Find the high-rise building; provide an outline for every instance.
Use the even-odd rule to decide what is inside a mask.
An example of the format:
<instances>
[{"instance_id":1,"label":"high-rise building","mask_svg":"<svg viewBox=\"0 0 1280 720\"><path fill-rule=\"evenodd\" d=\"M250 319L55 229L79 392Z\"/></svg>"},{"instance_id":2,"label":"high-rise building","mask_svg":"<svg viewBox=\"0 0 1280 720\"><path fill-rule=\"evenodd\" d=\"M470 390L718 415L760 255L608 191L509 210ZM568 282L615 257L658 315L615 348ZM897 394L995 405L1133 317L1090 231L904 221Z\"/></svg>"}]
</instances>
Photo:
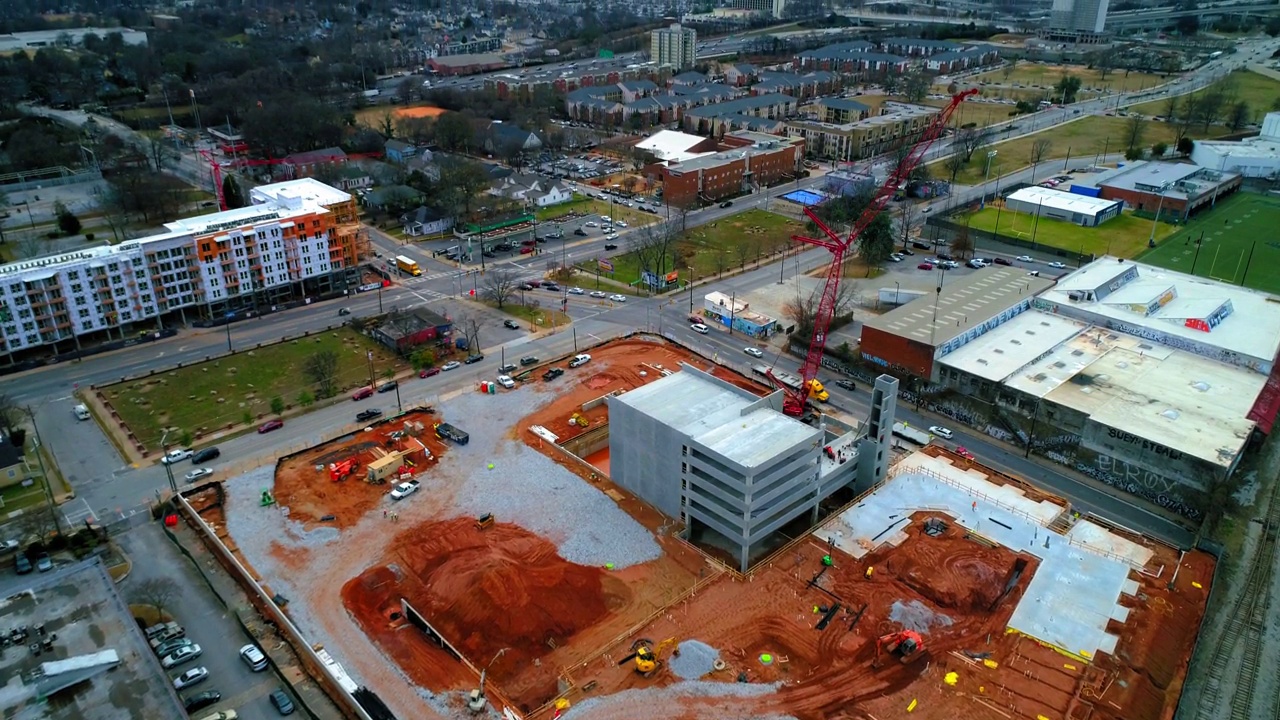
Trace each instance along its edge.
<instances>
[{"instance_id":1,"label":"high-rise building","mask_svg":"<svg viewBox=\"0 0 1280 720\"><path fill-rule=\"evenodd\" d=\"M768 15L776 19L782 19L785 11L786 0L734 0L733 7L738 9L752 11L762 14Z\"/></svg>"},{"instance_id":2,"label":"high-rise building","mask_svg":"<svg viewBox=\"0 0 1280 720\"><path fill-rule=\"evenodd\" d=\"M1041 33L1043 37L1061 41L1083 43L1092 43L1101 42L1110 0L1054 0L1048 29Z\"/></svg>"},{"instance_id":3,"label":"high-rise building","mask_svg":"<svg viewBox=\"0 0 1280 720\"><path fill-rule=\"evenodd\" d=\"M696 62L696 53L697 35L694 29L684 27L677 23L666 28L652 31L651 40L650 60L658 67L670 67L677 71L692 68Z\"/></svg>"},{"instance_id":4,"label":"high-rise building","mask_svg":"<svg viewBox=\"0 0 1280 720\"><path fill-rule=\"evenodd\" d=\"M354 197L315 180L307 178L254 188L247 207L166 223L167 232L106 246L29 259L0 266L0 352L10 354L46 345L69 350L85 336L107 339L131 335L126 328L152 329L156 320L170 314L222 318L228 314L259 310L294 299L342 292L367 248L367 235L359 223Z\"/></svg>"}]
</instances>

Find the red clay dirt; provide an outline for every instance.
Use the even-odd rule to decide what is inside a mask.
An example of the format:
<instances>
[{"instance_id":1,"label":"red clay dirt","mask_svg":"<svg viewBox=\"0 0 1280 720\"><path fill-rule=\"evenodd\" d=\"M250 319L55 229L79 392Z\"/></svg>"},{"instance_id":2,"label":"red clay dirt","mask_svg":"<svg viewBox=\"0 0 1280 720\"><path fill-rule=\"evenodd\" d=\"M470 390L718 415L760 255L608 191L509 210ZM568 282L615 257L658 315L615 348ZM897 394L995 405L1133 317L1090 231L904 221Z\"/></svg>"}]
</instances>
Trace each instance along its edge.
<instances>
[{"instance_id":1,"label":"red clay dirt","mask_svg":"<svg viewBox=\"0 0 1280 720\"><path fill-rule=\"evenodd\" d=\"M404 429L409 421L423 424L424 430L414 436L437 460L446 450L444 443L436 437L432 429L437 416L427 411L411 411L405 415L373 426L371 431L361 431L281 460L276 467L274 493L277 503L288 510L290 518L309 525L321 522L322 517L333 516L332 520L324 521L326 525L341 528L349 528L380 503L388 491L387 483L371 484L364 480L367 463L376 458L373 448L394 449L411 449L415 447L404 440L397 441L390 438L391 433ZM359 466L354 474L336 483L330 479L328 465L353 457L358 458ZM434 464L436 460L428 460L424 466L420 454L415 456L419 472ZM316 466L326 466L318 472Z\"/></svg>"}]
</instances>

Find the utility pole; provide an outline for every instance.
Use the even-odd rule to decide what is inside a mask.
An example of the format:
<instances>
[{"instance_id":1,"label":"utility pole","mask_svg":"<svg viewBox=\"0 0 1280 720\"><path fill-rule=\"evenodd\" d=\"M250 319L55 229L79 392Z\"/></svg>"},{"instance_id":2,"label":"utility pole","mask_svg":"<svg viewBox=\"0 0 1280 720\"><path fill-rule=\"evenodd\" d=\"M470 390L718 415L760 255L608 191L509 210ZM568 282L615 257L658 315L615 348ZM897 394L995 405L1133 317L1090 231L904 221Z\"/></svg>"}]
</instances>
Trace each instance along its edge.
<instances>
[{"instance_id":1,"label":"utility pole","mask_svg":"<svg viewBox=\"0 0 1280 720\"><path fill-rule=\"evenodd\" d=\"M33 409L28 405L25 409L31 421L36 440L36 447L37 459L41 472L48 510L54 523L57 534L61 537L63 533L61 520L57 511L49 483L48 473L43 458L43 444Z\"/></svg>"},{"instance_id":2,"label":"utility pole","mask_svg":"<svg viewBox=\"0 0 1280 720\"><path fill-rule=\"evenodd\" d=\"M164 466L169 484L172 492L176 495L177 493L176 483L172 471L171 463L165 462L162 456L162 463ZM170 431L166 430L161 439L162 451L166 458L169 446L167 442L167 437Z\"/></svg>"}]
</instances>

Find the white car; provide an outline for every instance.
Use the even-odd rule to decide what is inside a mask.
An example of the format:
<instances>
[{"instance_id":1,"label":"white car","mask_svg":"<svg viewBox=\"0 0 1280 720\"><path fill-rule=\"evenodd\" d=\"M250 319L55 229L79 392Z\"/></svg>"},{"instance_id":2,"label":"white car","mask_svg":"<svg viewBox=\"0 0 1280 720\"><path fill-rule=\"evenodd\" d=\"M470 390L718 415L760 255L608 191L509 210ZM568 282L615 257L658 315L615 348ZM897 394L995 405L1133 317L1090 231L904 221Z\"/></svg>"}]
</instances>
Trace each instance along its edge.
<instances>
[{"instance_id":1,"label":"white car","mask_svg":"<svg viewBox=\"0 0 1280 720\"><path fill-rule=\"evenodd\" d=\"M987 263L981 260L977 259L972 259L967 262L968 267L975 269L979 269L987 267Z\"/></svg>"},{"instance_id":2,"label":"white car","mask_svg":"<svg viewBox=\"0 0 1280 720\"><path fill-rule=\"evenodd\" d=\"M695 323L690 326L692 330L700 334L707 334L709 331L709 327L702 323Z\"/></svg>"},{"instance_id":3,"label":"white car","mask_svg":"<svg viewBox=\"0 0 1280 720\"><path fill-rule=\"evenodd\" d=\"M195 659L202 654L202 648L197 644L193 644L178 649L163 658L161 662L163 667L167 669Z\"/></svg>"},{"instance_id":4,"label":"white car","mask_svg":"<svg viewBox=\"0 0 1280 720\"><path fill-rule=\"evenodd\" d=\"M757 358L761 358L765 355L760 349L752 347L748 347L743 350L747 354Z\"/></svg>"},{"instance_id":5,"label":"white car","mask_svg":"<svg viewBox=\"0 0 1280 720\"><path fill-rule=\"evenodd\" d=\"M164 464L172 464L189 458L195 453L190 449L175 449L170 451L160 460Z\"/></svg>"},{"instance_id":6,"label":"white car","mask_svg":"<svg viewBox=\"0 0 1280 720\"><path fill-rule=\"evenodd\" d=\"M622 228L626 228L629 226L628 225L625 221L621 220L617 220L614 224L618 227Z\"/></svg>"},{"instance_id":7,"label":"white car","mask_svg":"<svg viewBox=\"0 0 1280 720\"><path fill-rule=\"evenodd\" d=\"M187 482L194 482L202 478L212 475L214 471L212 468L197 468L185 474L185 478Z\"/></svg>"},{"instance_id":8,"label":"white car","mask_svg":"<svg viewBox=\"0 0 1280 720\"><path fill-rule=\"evenodd\" d=\"M1048 267L1054 269L1062 269L1066 268L1065 263L1055 261L1048 264Z\"/></svg>"},{"instance_id":9,"label":"white car","mask_svg":"<svg viewBox=\"0 0 1280 720\"><path fill-rule=\"evenodd\" d=\"M441 371L449 371L457 368L462 365L457 361L450 361L441 367Z\"/></svg>"},{"instance_id":10,"label":"white car","mask_svg":"<svg viewBox=\"0 0 1280 720\"><path fill-rule=\"evenodd\" d=\"M589 295L589 297L602 299L607 297L607 293L598 290L596 291L592 291Z\"/></svg>"},{"instance_id":11,"label":"white car","mask_svg":"<svg viewBox=\"0 0 1280 720\"><path fill-rule=\"evenodd\" d=\"M576 287L572 287L567 290L567 294L582 295L586 293L583 289Z\"/></svg>"},{"instance_id":12,"label":"white car","mask_svg":"<svg viewBox=\"0 0 1280 720\"><path fill-rule=\"evenodd\" d=\"M896 263L904 260L903 256L897 253L894 253L889 256L889 260Z\"/></svg>"},{"instance_id":13,"label":"white car","mask_svg":"<svg viewBox=\"0 0 1280 720\"><path fill-rule=\"evenodd\" d=\"M497 378L497 382L505 388L510 389L515 388L515 382L510 376L506 375L498 375Z\"/></svg>"},{"instance_id":14,"label":"white car","mask_svg":"<svg viewBox=\"0 0 1280 720\"><path fill-rule=\"evenodd\" d=\"M940 426L930 426L929 431L932 434L947 439L951 439L953 436L953 432L948 428Z\"/></svg>"},{"instance_id":15,"label":"white car","mask_svg":"<svg viewBox=\"0 0 1280 720\"><path fill-rule=\"evenodd\" d=\"M607 238L612 237L616 235L616 231L611 228L606 228L602 234Z\"/></svg>"},{"instance_id":16,"label":"white car","mask_svg":"<svg viewBox=\"0 0 1280 720\"><path fill-rule=\"evenodd\" d=\"M599 227L599 224L593 221L589 221L585 223L584 222L584 227L588 227L593 228Z\"/></svg>"},{"instance_id":17,"label":"white car","mask_svg":"<svg viewBox=\"0 0 1280 720\"><path fill-rule=\"evenodd\" d=\"M402 500L417 492L420 485L417 480L411 480L398 484L391 492L391 500Z\"/></svg>"},{"instance_id":18,"label":"white car","mask_svg":"<svg viewBox=\"0 0 1280 720\"><path fill-rule=\"evenodd\" d=\"M250 644L241 647L238 653L244 662L255 672L260 672L266 669L268 665L267 660L261 650L256 645Z\"/></svg>"},{"instance_id":19,"label":"white car","mask_svg":"<svg viewBox=\"0 0 1280 720\"><path fill-rule=\"evenodd\" d=\"M1017 261L1024 262L1034 262L1034 259L1030 256L1022 255L1015 258Z\"/></svg>"},{"instance_id":20,"label":"white car","mask_svg":"<svg viewBox=\"0 0 1280 720\"><path fill-rule=\"evenodd\" d=\"M608 297L610 300L616 302L626 302L627 300L625 295L618 294L614 294Z\"/></svg>"},{"instance_id":21,"label":"white car","mask_svg":"<svg viewBox=\"0 0 1280 720\"><path fill-rule=\"evenodd\" d=\"M206 667L201 666L193 668L174 678L173 683L175 690L181 690L207 679L209 673Z\"/></svg>"},{"instance_id":22,"label":"white car","mask_svg":"<svg viewBox=\"0 0 1280 720\"><path fill-rule=\"evenodd\" d=\"M612 219L608 216L604 215L600 215L600 220L603 222L611 223Z\"/></svg>"}]
</instances>

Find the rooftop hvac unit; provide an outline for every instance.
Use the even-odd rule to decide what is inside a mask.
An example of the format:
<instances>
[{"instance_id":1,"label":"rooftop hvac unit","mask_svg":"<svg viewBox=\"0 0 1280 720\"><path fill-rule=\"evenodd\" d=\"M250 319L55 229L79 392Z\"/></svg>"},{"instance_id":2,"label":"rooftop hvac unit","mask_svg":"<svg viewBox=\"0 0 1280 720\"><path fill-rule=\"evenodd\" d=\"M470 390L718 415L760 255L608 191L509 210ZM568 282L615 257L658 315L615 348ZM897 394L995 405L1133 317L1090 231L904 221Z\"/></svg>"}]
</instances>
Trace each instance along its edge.
<instances>
[{"instance_id":1,"label":"rooftop hvac unit","mask_svg":"<svg viewBox=\"0 0 1280 720\"><path fill-rule=\"evenodd\" d=\"M1068 293L1068 299L1074 302L1079 302L1085 299L1085 295L1082 291L1072 291Z\"/></svg>"}]
</instances>

